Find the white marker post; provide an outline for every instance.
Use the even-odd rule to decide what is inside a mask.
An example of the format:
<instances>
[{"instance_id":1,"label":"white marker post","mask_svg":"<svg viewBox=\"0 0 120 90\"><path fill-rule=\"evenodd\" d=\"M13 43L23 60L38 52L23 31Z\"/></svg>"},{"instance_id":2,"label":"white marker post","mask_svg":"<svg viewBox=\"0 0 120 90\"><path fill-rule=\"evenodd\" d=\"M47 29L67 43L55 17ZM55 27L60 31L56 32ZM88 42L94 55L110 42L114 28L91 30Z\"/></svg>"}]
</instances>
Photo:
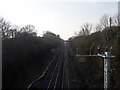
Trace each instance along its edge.
<instances>
[{"instance_id":1,"label":"white marker post","mask_svg":"<svg viewBox=\"0 0 120 90\"><path fill-rule=\"evenodd\" d=\"M111 82L110 78L111 74L111 59L115 57L116 56L112 56L111 53L111 52L106 51L104 57L103 55L104 61L104 86L105 90L109 89L110 90L111 88L111 84L110 86Z\"/></svg>"}]
</instances>

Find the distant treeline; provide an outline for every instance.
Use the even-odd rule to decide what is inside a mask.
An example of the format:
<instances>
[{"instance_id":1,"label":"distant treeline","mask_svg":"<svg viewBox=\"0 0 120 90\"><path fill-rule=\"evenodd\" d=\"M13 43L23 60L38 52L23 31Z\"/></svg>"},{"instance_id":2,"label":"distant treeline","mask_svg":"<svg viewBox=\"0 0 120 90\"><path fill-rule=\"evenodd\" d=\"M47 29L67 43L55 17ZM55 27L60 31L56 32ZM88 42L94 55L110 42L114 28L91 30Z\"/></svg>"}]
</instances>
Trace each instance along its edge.
<instances>
[{"instance_id":1,"label":"distant treeline","mask_svg":"<svg viewBox=\"0 0 120 90\"><path fill-rule=\"evenodd\" d=\"M33 77L31 76L34 75L35 71L38 73L42 71L38 71L43 69L40 68L43 68L51 59L53 55L51 51L56 48L61 44L62 40L63 39L60 39L59 35L55 35L55 34L49 31L46 31L43 35L43 37L38 37L34 26L32 25L28 25L21 27L12 25L3 18L1 18L0 21L0 31L2 34L2 70L3 70L2 75L2 82L3 88L13 88L26 87L24 86L20 86L19 83L25 83L26 80L24 80L29 74L29 77ZM28 80L30 79L28 78L27 78ZM47 60L48 59L50 60Z\"/></svg>"}]
</instances>

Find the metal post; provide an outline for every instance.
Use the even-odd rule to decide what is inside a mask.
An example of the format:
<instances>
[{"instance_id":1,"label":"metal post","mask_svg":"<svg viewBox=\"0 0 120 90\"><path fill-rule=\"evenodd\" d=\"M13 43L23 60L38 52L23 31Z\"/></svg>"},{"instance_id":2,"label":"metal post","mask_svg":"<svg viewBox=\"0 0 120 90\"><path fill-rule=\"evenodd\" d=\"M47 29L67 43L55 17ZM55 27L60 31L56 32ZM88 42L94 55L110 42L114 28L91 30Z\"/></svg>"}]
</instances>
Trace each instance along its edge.
<instances>
[{"instance_id":1,"label":"metal post","mask_svg":"<svg viewBox=\"0 0 120 90\"><path fill-rule=\"evenodd\" d=\"M110 89L111 88L110 83L110 77L111 73L110 75L111 71L111 59L110 52L105 52L104 63L104 89L107 90L109 88Z\"/></svg>"},{"instance_id":2,"label":"metal post","mask_svg":"<svg viewBox=\"0 0 120 90\"><path fill-rule=\"evenodd\" d=\"M110 28L111 28L112 20L110 16L109 20L110 24Z\"/></svg>"},{"instance_id":3,"label":"metal post","mask_svg":"<svg viewBox=\"0 0 120 90\"><path fill-rule=\"evenodd\" d=\"M120 27L120 0L118 3L118 27Z\"/></svg>"}]
</instances>

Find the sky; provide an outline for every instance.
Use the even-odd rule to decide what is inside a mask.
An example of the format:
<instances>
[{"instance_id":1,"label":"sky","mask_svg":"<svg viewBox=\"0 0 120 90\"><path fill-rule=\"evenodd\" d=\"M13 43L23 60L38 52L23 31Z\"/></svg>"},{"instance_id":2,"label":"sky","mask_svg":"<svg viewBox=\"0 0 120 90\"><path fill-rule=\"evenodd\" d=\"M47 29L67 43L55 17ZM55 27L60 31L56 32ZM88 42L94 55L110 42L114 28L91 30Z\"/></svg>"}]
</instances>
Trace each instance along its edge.
<instances>
[{"instance_id":1,"label":"sky","mask_svg":"<svg viewBox=\"0 0 120 90\"><path fill-rule=\"evenodd\" d=\"M4 18L13 24L20 26L22 26L30 24L34 25L37 31L38 35L40 35L40 37L43 33L43 31L50 31L56 34L59 34L62 39L66 40L74 35L74 33L80 30L81 25L82 25L88 22L89 23L93 24L93 26L98 23L101 16L105 14L107 14L110 16L114 16L118 11L118 1L120 0L0 0L1 5L0 6L0 17L2 17Z\"/></svg>"}]
</instances>

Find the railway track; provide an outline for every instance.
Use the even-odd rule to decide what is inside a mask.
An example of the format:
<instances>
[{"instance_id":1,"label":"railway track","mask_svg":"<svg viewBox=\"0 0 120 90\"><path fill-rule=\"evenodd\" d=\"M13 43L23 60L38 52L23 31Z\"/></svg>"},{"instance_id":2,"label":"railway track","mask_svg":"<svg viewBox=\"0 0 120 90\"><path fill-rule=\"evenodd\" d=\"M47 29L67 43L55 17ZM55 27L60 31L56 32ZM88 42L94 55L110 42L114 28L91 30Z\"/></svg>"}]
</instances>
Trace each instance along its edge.
<instances>
[{"instance_id":1,"label":"railway track","mask_svg":"<svg viewBox=\"0 0 120 90\"><path fill-rule=\"evenodd\" d=\"M60 74L62 64L63 58L63 52L58 59L58 61L52 74L52 76L48 85L47 89L53 88L56 89L58 83L58 79ZM59 84L59 86L60 86L60 85Z\"/></svg>"},{"instance_id":2,"label":"railway track","mask_svg":"<svg viewBox=\"0 0 120 90\"><path fill-rule=\"evenodd\" d=\"M39 81L44 77L45 77L46 74L48 70L49 69L53 66L54 66L56 62L55 58L56 59L59 54L58 50L59 52L59 48L56 53L56 54L51 61L47 67L46 65L46 69L43 71L42 75L33 81L28 85L27 90L31 90L29 89L32 88L32 87L35 83Z\"/></svg>"},{"instance_id":3,"label":"railway track","mask_svg":"<svg viewBox=\"0 0 120 90\"><path fill-rule=\"evenodd\" d=\"M67 45L65 42L65 54L64 52L65 56L65 60L64 65L65 63L64 67L65 65L64 69L65 67L65 76L66 74L65 78L66 80L65 81L66 83L64 87L67 88L69 88L70 87L69 82L70 82L69 79L69 72L68 71L69 67L68 63L68 59L67 55L68 57L67 52L67 47L66 49Z\"/></svg>"},{"instance_id":4,"label":"railway track","mask_svg":"<svg viewBox=\"0 0 120 90\"><path fill-rule=\"evenodd\" d=\"M51 88L55 90L58 88L62 88L60 89L63 90L65 87L66 89L66 80L69 84L69 80L64 79L67 77L68 77L68 72L67 70L66 72L65 55L65 46L61 46L57 52L54 58L53 59L46 68L43 73L40 77L33 81L28 85L27 89L30 90L34 88L43 88L47 90L51 89ZM67 75L64 74L66 74L67 72ZM68 84L67 86L69 86Z\"/></svg>"}]
</instances>

